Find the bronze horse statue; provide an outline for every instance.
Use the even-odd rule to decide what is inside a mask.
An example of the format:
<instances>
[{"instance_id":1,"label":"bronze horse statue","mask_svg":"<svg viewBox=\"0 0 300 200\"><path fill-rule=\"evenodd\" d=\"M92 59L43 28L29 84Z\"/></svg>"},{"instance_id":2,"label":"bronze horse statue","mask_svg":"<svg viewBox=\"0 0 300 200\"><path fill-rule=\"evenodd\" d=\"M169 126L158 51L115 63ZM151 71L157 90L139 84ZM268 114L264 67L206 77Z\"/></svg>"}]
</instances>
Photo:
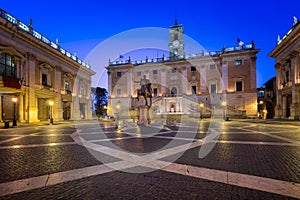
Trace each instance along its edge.
<instances>
[{"instance_id":1,"label":"bronze horse statue","mask_svg":"<svg viewBox=\"0 0 300 200\"><path fill-rule=\"evenodd\" d=\"M141 89L138 89L137 92L137 98L139 101L139 96L143 96L145 100L145 106L149 107L149 109L152 105L152 92L151 83L147 83L143 85L142 84ZM148 98L150 99L150 105L148 105L147 97Z\"/></svg>"}]
</instances>

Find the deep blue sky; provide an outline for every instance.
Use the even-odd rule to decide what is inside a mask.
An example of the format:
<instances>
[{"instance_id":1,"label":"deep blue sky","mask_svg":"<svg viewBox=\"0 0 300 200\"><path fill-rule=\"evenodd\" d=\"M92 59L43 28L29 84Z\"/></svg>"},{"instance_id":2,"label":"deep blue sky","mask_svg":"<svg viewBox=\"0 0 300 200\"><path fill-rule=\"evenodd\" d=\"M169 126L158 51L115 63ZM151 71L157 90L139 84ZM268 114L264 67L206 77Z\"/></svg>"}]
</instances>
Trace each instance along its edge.
<instances>
[{"instance_id":1,"label":"deep blue sky","mask_svg":"<svg viewBox=\"0 0 300 200\"><path fill-rule=\"evenodd\" d=\"M274 62L273 58L268 57L268 53L274 48L276 43L278 33L281 37L292 27L294 15L300 20L300 1L296 0L276 1L272 0L231 1L226 0L216 1L193 1L189 0L181 1L177 0L167 1L156 0L148 1L129 1L109 0L105 1L95 0L87 0L83 1L75 0L71 1L65 0L40 1L32 0L21 1L17 0L6 0L0 2L0 7L27 25L32 17L33 21L33 28L53 41L58 37L61 46L72 53L76 52L78 57L84 59L93 48L104 40L124 31L136 28L147 27L158 27L167 28L174 23L175 12L179 23L183 24L185 29L185 34L194 39L208 51L219 50L224 46L228 47L237 45L237 38L239 38L245 43L250 43L253 39L257 47L262 50L258 53L257 66L257 86L260 87L270 78L275 75Z\"/></svg>"}]
</instances>

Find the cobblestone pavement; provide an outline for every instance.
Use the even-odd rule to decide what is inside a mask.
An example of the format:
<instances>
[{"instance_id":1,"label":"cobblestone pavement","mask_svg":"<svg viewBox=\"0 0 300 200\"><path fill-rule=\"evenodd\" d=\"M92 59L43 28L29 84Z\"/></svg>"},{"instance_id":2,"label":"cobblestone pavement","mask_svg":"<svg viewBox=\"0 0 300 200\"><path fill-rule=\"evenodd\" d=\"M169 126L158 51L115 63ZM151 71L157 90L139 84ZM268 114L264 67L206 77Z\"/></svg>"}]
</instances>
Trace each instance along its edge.
<instances>
[{"instance_id":1,"label":"cobblestone pavement","mask_svg":"<svg viewBox=\"0 0 300 200\"><path fill-rule=\"evenodd\" d=\"M164 126L160 124L147 127L138 127L129 123L116 130L114 122L80 121L73 123L57 123L53 125L39 123L31 125L21 124L16 128L0 129L0 199L300 199L300 121L248 120L216 121L205 119L199 122L192 119L169 126Z\"/></svg>"}]
</instances>

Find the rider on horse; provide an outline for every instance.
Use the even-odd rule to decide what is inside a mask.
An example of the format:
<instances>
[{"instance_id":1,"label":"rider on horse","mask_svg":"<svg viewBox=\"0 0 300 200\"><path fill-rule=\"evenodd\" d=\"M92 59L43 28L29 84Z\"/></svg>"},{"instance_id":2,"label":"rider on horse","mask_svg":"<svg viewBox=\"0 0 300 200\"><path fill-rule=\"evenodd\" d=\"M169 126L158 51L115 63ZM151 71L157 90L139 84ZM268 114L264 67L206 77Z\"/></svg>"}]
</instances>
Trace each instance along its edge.
<instances>
[{"instance_id":1,"label":"rider on horse","mask_svg":"<svg viewBox=\"0 0 300 200\"><path fill-rule=\"evenodd\" d=\"M151 82L146 77L146 75L144 75L143 78L142 77L140 81L133 81L136 83L140 83L141 88L138 91L138 97L139 95L144 96L144 97L146 101L146 105L148 106L148 104L146 98L149 97L150 99L150 105L151 107L152 90L151 86Z\"/></svg>"}]
</instances>

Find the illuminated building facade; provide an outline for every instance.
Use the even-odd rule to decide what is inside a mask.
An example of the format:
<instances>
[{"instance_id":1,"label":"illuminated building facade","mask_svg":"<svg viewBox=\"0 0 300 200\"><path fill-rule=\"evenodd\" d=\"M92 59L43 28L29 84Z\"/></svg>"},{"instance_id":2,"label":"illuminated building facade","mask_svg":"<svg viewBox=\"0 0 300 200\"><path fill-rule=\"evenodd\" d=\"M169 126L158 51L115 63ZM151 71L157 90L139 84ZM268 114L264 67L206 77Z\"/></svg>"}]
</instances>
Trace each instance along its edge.
<instances>
[{"instance_id":1,"label":"illuminated building facade","mask_svg":"<svg viewBox=\"0 0 300 200\"><path fill-rule=\"evenodd\" d=\"M224 48L220 51L208 52L204 51L198 54L185 55L184 50L183 32L184 30L183 25L179 24L175 20L175 24L169 28L169 57L141 60L138 61L126 60L110 62L107 67L108 75L109 106L113 109L109 112L112 115L117 112L113 110L116 102L119 102L129 110L135 107L137 92L140 86L136 81L140 80L145 74L152 84L153 94L153 111L163 114L172 113L184 114L199 113L199 104L205 112L213 112L213 107L220 107L226 105L226 111L227 115L241 115L255 117L257 116L256 64L256 55L260 50L255 48L253 41L251 44L228 48Z\"/></svg>"},{"instance_id":2,"label":"illuminated building facade","mask_svg":"<svg viewBox=\"0 0 300 200\"><path fill-rule=\"evenodd\" d=\"M44 120L48 120L53 117L54 121L67 120L88 119L92 117L90 99L91 77L94 73L89 66L78 58L59 46L58 41L55 43L36 31L32 29L31 25L27 25L18 20L3 10L0 10L0 103L0 121L5 121L13 119L13 107L12 98L17 98L16 107L16 117L18 121L29 122L35 122Z\"/></svg>"},{"instance_id":3,"label":"illuminated building facade","mask_svg":"<svg viewBox=\"0 0 300 200\"><path fill-rule=\"evenodd\" d=\"M275 58L276 60L275 66L276 70L276 76L277 102L275 110L275 118L299 119L300 115L300 51L300 24L294 16L294 23L291 29L280 39L279 35L276 47L270 52L269 56Z\"/></svg>"}]
</instances>

